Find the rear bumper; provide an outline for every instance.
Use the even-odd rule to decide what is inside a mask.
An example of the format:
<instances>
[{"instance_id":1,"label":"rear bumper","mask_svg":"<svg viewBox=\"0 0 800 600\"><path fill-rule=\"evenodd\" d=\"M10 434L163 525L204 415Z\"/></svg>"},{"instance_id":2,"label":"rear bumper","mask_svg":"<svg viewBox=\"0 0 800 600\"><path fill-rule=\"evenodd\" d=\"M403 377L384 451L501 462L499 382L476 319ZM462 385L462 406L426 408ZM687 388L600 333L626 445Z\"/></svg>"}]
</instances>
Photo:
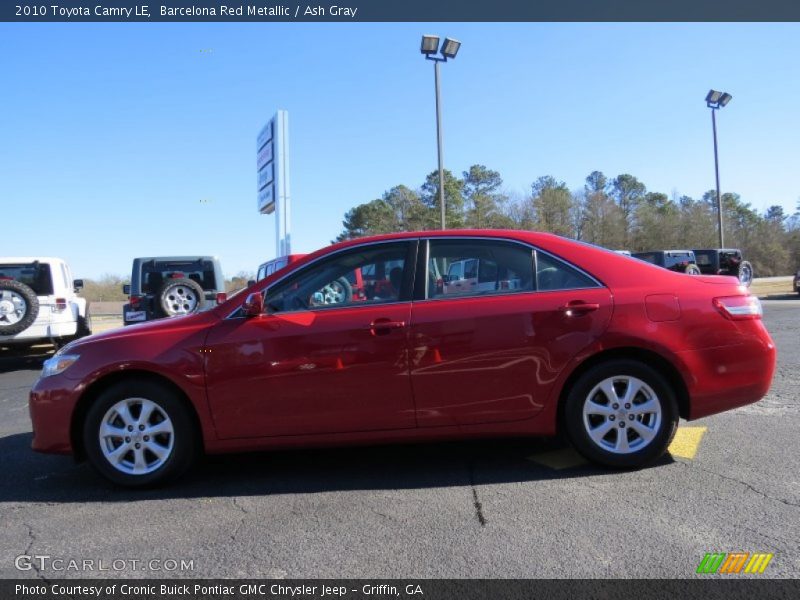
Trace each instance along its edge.
<instances>
[{"instance_id":1,"label":"rear bumper","mask_svg":"<svg viewBox=\"0 0 800 600\"><path fill-rule=\"evenodd\" d=\"M52 339L74 336L77 331L77 323L73 321L66 322L44 323L35 323L25 330L13 336L0 336L0 344L30 343L40 340L46 341Z\"/></svg>"},{"instance_id":2,"label":"rear bumper","mask_svg":"<svg viewBox=\"0 0 800 600\"><path fill-rule=\"evenodd\" d=\"M739 344L678 353L687 368L689 379L687 383L690 399L690 420L696 419L756 402L763 398L770 388L775 368L777 355L775 345L765 328L761 325L761 335L747 339Z\"/></svg>"}]
</instances>

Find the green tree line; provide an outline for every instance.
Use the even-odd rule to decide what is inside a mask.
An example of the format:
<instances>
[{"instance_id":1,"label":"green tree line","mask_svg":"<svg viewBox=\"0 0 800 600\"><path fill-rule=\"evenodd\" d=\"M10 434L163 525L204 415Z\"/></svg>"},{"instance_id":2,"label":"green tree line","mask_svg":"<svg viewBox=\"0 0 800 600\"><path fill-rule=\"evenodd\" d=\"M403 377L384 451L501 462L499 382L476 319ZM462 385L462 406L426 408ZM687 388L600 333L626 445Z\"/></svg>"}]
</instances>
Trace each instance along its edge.
<instances>
[{"instance_id":1,"label":"green tree line","mask_svg":"<svg viewBox=\"0 0 800 600\"><path fill-rule=\"evenodd\" d=\"M716 195L711 189L700 198L651 191L632 174L621 174L611 179L598 170L588 174L581 190L570 190L566 183L548 175L537 178L523 197L511 198L504 190L501 174L482 165L473 165L458 178L449 171L444 171L447 228L500 228L545 231L610 248L637 251L668 249L714 248L718 246ZM752 262L756 276L788 275L800 266L800 210L788 216L780 205L772 205L762 215L736 193L726 193L722 195L723 221L726 248L741 248L746 259ZM438 171L433 171L417 189L400 184L385 192L382 197L353 207L345 215L342 232L336 241L384 233L436 229L440 226Z\"/></svg>"}]
</instances>

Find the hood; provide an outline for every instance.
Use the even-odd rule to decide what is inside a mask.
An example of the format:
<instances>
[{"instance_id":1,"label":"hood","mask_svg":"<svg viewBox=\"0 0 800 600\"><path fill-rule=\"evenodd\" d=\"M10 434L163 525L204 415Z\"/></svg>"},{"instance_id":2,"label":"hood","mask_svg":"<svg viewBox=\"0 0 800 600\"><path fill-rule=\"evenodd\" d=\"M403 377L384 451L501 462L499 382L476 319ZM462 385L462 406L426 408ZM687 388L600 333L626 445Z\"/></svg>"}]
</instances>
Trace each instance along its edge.
<instances>
[{"instance_id":1,"label":"hood","mask_svg":"<svg viewBox=\"0 0 800 600\"><path fill-rule=\"evenodd\" d=\"M218 320L211 310L187 316L165 318L121 327L81 338L65 346L62 350L75 349L87 344L110 339L121 339L127 337L155 334L175 330L187 328L195 328L204 324L210 324Z\"/></svg>"}]
</instances>

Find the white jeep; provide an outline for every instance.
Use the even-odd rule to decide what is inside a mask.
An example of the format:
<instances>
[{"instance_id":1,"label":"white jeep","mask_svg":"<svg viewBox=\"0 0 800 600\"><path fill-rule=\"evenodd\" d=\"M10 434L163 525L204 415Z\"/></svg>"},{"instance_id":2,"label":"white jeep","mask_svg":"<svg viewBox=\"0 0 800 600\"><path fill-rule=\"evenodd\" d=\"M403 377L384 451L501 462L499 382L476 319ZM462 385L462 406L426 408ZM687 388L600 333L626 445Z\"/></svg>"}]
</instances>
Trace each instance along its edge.
<instances>
[{"instance_id":1,"label":"white jeep","mask_svg":"<svg viewBox=\"0 0 800 600\"><path fill-rule=\"evenodd\" d=\"M0 347L11 347L30 346L41 343L51 343L59 347L72 340L91 334L88 317L86 299L77 296L77 292L83 287L83 280L73 280L69 266L62 259L45 257L0 257Z\"/></svg>"}]
</instances>

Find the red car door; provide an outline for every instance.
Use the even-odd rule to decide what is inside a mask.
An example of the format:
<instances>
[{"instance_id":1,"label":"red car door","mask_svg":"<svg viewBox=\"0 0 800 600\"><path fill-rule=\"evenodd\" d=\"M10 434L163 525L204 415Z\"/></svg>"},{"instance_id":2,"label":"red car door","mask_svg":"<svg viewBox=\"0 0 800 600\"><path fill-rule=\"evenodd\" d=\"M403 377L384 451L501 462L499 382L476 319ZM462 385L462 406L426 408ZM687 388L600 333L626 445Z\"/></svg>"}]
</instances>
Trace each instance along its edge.
<instances>
[{"instance_id":1,"label":"red car door","mask_svg":"<svg viewBox=\"0 0 800 600\"><path fill-rule=\"evenodd\" d=\"M234 316L214 327L207 340L206 367L208 398L219 437L230 438L314 434L409 428L417 425L408 372L407 349L412 269L406 270L401 289L367 300L357 298L345 274L377 262L414 266L407 253L416 250L416 243L402 242L346 252L304 267L266 292L266 303L273 313L251 318Z\"/></svg>"},{"instance_id":2,"label":"red car door","mask_svg":"<svg viewBox=\"0 0 800 600\"><path fill-rule=\"evenodd\" d=\"M435 239L430 242L429 271L447 272L447 262L477 257L487 265L481 270L496 281L478 282L477 291L459 295L436 293L435 277L429 276L425 295L414 302L410 339L411 381L418 412L418 426L461 425L530 419L541 411L557 376L567 362L605 330L610 319L612 308L611 292L586 275L560 261L540 253L538 270L530 247L500 240L451 240Z\"/></svg>"}]
</instances>

